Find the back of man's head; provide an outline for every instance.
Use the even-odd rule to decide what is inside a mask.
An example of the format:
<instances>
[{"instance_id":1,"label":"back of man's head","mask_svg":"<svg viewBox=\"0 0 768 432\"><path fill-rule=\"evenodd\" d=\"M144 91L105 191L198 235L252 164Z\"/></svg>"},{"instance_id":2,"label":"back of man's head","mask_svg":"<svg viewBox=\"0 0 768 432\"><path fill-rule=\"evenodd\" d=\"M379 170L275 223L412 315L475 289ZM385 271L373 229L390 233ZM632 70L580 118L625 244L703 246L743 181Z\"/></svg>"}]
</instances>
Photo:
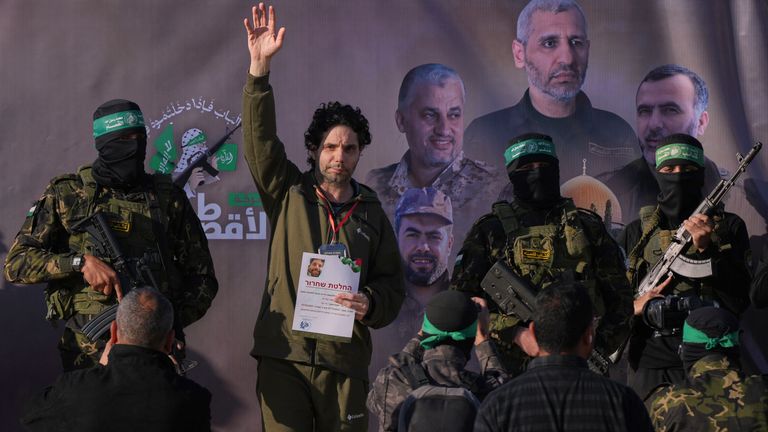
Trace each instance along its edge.
<instances>
[{"instance_id":1,"label":"back of man's head","mask_svg":"<svg viewBox=\"0 0 768 432\"><path fill-rule=\"evenodd\" d=\"M554 283L541 290L536 299L535 311L533 315L534 329L535 336L540 349L550 354L569 353L573 352L577 347L581 338L590 327L593 319L593 309L591 300L585 287L577 283Z\"/></svg>"},{"instance_id":2,"label":"back of man's head","mask_svg":"<svg viewBox=\"0 0 768 432\"><path fill-rule=\"evenodd\" d=\"M469 358L476 334L478 322L478 306L462 292L450 290L438 293L432 297L426 307L421 331L424 337L420 345L426 349L431 349L441 345L452 345L457 347Z\"/></svg>"},{"instance_id":3,"label":"back of man's head","mask_svg":"<svg viewBox=\"0 0 768 432\"><path fill-rule=\"evenodd\" d=\"M136 345L159 350L163 349L169 333L173 325L173 308L169 300L158 291L149 287L142 287L131 290L119 303L116 320L117 326L117 336L119 344Z\"/></svg>"}]
</instances>

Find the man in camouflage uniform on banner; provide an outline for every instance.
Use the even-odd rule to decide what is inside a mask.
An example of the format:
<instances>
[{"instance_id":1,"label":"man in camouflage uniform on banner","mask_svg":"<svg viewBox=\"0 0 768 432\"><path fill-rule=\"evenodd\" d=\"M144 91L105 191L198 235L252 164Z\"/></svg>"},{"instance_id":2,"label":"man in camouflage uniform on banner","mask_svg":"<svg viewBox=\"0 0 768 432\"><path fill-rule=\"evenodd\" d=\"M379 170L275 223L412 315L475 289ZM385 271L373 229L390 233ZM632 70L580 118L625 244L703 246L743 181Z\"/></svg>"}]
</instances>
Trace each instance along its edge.
<instances>
[{"instance_id":1,"label":"man in camouflage uniform on banner","mask_svg":"<svg viewBox=\"0 0 768 432\"><path fill-rule=\"evenodd\" d=\"M450 198L454 212L454 230L460 242L474 219L485 212L488 206L494 202L505 182L498 172L483 161L465 158L463 144L465 92L463 80L455 70L442 64L423 64L413 68L404 77L400 87L395 118L398 130L404 134L408 145L408 150L397 163L373 170L366 176L366 182L376 191L387 215L393 220L397 202L409 188L433 187Z\"/></svg>"},{"instance_id":2,"label":"man in camouflage uniform on banner","mask_svg":"<svg viewBox=\"0 0 768 432\"><path fill-rule=\"evenodd\" d=\"M739 366L739 346L738 318L723 308L705 307L691 312L685 322L682 333L682 360L687 372L687 382L679 385L665 384L658 389L649 400L648 406L652 421L657 431L768 431L768 376L745 376Z\"/></svg>"},{"instance_id":3,"label":"man in camouflage uniform on banner","mask_svg":"<svg viewBox=\"0 0 768 432\"><path fill-rule=\"evenodd\" d=\"M145 174L144 167L147 140L143 116L137 103L118 99L104 103L94 111L94 136L98 157L92 165L79 168L77 173L58 176L51 181L42 196L32 207L6 258L5 277L9 282L24 284L48 283L45 294L48 320L66 320L66 327L59 345L64 371L89 367L97 363L109 333L92 342L81 331L82 327L96 315L115 303L129 287L123 286L108 257L96 256L98 247L90 233L73 230L73 226L98 212L102 213L129 265L143 259L159 289L174 305L177 346L183 348L183 328L202 317L210 306L218 287L206 239L199 220L182 190L173 185L169 176Z\"/></svg>"},{"instance_id":4,"label":"man in camouflage uniform on banner","mask_svg":"<svg viewBox=\"0 0 768 432\"><path fill-rule=\"evenodd\" d=\"M559 164L551 137L538 134L526 134L512 140L505 154L506 167L513 186L515 201L494 203L493 212L482 217L473 225L457 257L450 287L474 296L486 296L491 312L491 337L496 340L508 370L517 374L524 370L528 360L539 351L529 329L514 315L503 313L479 285L494 263L501 260L516 274L532 284L534 288L546 286L558 279L579 281L587 288L600 321L596 333L595 348L605 356L614 351L629 332L628 321L632 311L632 294L624 274L623 256L618 246L606 231L602 220L594 213L575 207L571 199L561 197L559 189Z\"/></svg>"}]
</instances>

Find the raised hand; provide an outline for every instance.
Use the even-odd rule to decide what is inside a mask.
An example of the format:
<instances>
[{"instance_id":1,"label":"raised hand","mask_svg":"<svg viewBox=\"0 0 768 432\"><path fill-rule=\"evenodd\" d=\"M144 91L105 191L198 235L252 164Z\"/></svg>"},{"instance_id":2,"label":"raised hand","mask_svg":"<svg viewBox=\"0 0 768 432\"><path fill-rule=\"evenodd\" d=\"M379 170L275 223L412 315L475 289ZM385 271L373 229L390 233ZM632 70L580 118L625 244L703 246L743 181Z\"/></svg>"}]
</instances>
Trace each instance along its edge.
<instances>
[{"instance_id":1,"label":"raised hand","mask_svg":"<svg viewBox=\"0 0 768 432\"><path fill-rule=\"evenodd\" d=\"M475 341L475 345L478 345L488 339L490 332L490 316L486 301L482 298L478 297L472 297L471 300L478 306L478 323Z\"/></svg>"},{"instance_id":2,"label":"raised hand","mask_svg":"<svg viewBox=\"0 0 768 432\"><path fill-rule=\"evenodd\" d=\"M285 28L281 27L275 34L275 23L276 21L274 8L270 6L268 16L263 2L257 6L252 7L252 14L253 26L246 17L243 21L247 32L247 41L250 54L251 62L249 69L249 73L254 76L261 76L266 75L269 71L270 58L281 49L283 42L285 32Z\"/></svg>"}]
</instances>

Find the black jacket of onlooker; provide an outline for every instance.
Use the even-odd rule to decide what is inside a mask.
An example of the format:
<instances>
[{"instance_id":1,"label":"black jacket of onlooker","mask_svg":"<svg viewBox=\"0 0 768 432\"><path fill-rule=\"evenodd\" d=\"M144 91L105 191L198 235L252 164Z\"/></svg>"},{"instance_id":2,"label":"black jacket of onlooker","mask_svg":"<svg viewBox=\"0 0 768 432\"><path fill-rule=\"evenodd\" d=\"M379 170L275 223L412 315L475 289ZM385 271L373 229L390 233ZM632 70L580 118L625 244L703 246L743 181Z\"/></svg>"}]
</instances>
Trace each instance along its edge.
<instances>
[{"instance_id":1,"label":"black jacket of onlooker","mask_svg":"<svg viewBox=\"0 0 768 432\"><path fill-rule=\"evenodd\" d=\"M179 431L210 431L210 406L211 394L205 388L186 378L177 375L170 359L162 352L137 346L118 344L110 352L108 365L65 373L59 377L55 384L30 401L24 411L21 422L28 430L35 431Z\"/></svg>"}]
</instances>

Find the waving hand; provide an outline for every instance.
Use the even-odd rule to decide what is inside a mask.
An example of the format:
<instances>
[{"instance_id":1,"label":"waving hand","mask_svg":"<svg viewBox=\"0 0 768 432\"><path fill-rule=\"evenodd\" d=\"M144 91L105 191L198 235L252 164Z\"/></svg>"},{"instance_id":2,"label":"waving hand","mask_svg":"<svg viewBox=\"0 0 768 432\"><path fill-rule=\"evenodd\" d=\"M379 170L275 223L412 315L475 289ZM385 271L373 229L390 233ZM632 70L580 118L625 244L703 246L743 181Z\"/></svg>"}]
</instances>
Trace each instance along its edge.
<instances>
[{"instance_id":1,"label":"waving hand","mask_svg":"<svg viewBox=\"0 0 768 432\"><path fill-rule=\"evenodd\" d=\"M248 49L250 53L251 63L249 69L249 73L254 76L261 76L266 75L269 71L270 58L281 49L283 42L285 32L285 28L281 27L275 34L275 25L276 17L274 8L270 5L268 16L264 3L259 3L258 7L252 7L252 15L253 25L246 17L243 22L247 32Z\"/></svg>"}]
</instances>

